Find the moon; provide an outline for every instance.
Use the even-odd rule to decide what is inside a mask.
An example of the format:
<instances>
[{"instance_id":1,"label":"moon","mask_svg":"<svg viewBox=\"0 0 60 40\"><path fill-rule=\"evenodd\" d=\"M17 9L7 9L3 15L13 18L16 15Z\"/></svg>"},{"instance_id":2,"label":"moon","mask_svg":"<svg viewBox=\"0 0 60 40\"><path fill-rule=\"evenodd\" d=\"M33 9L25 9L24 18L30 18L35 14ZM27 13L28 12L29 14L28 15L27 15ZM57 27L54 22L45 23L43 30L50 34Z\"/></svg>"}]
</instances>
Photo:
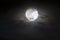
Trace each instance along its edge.
<instances>
[{"instance_id":1,"label":"moon","mask_svg":"<svg viewBox=\"0 0 60 40\"><path fill-rule=\"evenodd\" d=\"M38 17L38 11L35 9L28 9L25 14L26 18L30 21L35 21Z\"/></svg>"}]
</instances>

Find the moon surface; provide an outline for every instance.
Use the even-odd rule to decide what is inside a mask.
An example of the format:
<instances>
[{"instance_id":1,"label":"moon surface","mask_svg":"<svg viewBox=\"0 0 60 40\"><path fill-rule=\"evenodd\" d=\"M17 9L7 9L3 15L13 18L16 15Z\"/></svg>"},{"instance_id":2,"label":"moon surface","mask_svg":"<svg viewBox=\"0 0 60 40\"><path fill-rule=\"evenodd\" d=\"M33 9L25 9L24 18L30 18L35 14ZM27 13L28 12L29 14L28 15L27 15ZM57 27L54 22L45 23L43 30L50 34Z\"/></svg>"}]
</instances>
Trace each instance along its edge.
<instances>
[{"instance_id":1,"label":"moon surface","mask_svg":"<svg viewBox=\"0 0 60 40\"><path fill-rule=\"evenodd\" d=\"M38 17L38 11L35 9L29 9L27 10L25 15L28 20L31 21L35 21Z\"/></svg>"}]
</instances>

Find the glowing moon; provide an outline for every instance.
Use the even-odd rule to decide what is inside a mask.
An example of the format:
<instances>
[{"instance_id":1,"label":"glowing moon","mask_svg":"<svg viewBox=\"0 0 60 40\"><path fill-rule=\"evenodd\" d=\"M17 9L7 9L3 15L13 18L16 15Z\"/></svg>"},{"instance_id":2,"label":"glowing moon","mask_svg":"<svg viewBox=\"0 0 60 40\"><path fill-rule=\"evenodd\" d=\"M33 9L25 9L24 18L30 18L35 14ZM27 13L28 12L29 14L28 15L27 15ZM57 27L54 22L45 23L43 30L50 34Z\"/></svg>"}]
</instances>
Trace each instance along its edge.
<instances>
[{"instance_id":1,"label":"glowing moon","mask_svg":"<svg viewBox=\"0 0 60 40\"><path fill-rule=\"evenodd\" d=\"M27 13L25 14L27 19L30 21L35 21L38 17L38 11L35 9L29 9L25 12Z\"/></svg>"}]
</instances>

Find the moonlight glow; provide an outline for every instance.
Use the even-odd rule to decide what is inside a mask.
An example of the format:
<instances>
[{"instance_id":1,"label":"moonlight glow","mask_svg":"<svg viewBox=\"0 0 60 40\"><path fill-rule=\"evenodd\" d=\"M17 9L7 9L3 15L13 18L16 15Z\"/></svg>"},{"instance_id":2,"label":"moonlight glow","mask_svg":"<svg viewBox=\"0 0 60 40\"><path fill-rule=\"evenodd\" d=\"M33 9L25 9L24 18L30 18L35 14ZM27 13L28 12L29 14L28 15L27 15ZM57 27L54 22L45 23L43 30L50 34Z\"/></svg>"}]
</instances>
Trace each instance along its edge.
<instances>
[{"instance_id":1,"label":"moonlight glow","mask_svg":"<svg viewBox=\"0 0 60 40\"><path fill-rule=\"evenodd\" d=\"M25 14L27 19L30 21L35 21L38 17L38 11L35 9L29 9L25 12L27 13Z\"/></svg>"}]
</instances>

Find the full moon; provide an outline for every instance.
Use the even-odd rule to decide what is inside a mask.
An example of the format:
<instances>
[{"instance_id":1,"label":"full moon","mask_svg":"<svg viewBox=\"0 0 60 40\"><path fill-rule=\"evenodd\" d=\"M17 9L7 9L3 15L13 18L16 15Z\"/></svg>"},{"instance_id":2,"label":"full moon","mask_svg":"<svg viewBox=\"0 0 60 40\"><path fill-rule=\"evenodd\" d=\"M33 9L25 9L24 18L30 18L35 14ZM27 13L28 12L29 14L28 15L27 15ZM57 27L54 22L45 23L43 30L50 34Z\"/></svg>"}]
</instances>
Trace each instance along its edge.
<instances>
[{"instance_id":1,"label":"full moon","mask_svg":"<svg viewBox=\"0 0 60 40\"><path fill-rule=\"evenodd\" d=\"M30 21L35 21L38 17L38 11L35 9L29 9L25 12L27 13L25 14L27 19Z\"/></svg>"}]
</instances>

